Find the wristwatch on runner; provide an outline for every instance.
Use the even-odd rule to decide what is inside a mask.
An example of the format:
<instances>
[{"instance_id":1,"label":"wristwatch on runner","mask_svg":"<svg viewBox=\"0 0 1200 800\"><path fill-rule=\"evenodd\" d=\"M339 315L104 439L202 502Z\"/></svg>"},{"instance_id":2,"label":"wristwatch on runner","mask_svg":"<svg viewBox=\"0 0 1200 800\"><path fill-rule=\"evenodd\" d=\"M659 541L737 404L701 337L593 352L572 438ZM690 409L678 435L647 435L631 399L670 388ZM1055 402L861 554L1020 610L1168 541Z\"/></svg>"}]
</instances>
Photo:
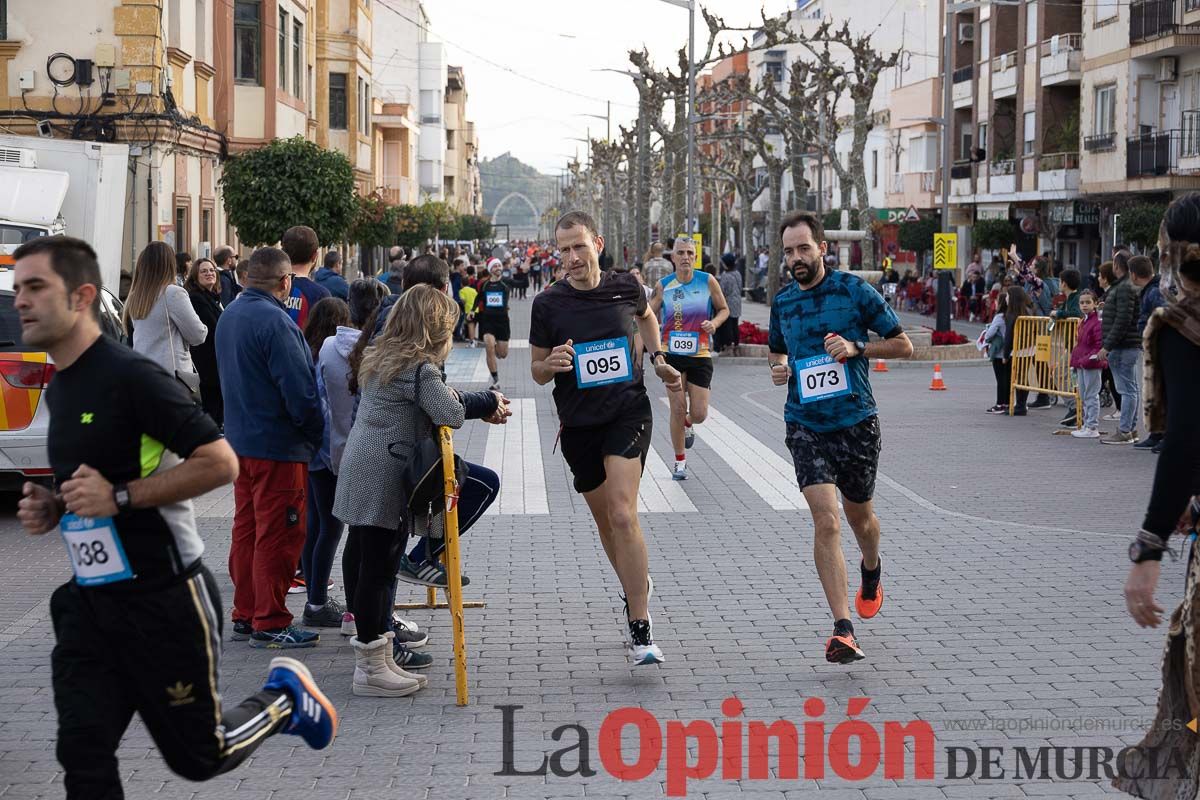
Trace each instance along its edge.
<instances>
[{"instance_id":1,"label":"wristwatch on runner","mask_svg":"<svg viewBox=\"0 0 1200 800\"><path fill-rule=\"evenodd\" d=\"M131 507L131 501L127 484L123 483L113 485L113 498L119 512L128 511Z\"/></svg>"},{"instance_id":2,"label":"wristwatch on runner","mask_svg":"<svg viewBox=\"0 0 1200 800\"><path fill-rule=\"evenodd\" d=\"M864 341L854 341L853 343L856 349L859 356L865 356L865 349L868 343Z\"/></svg>"},{"instance_id":3,"label":"wristwatch on runner","mask_svg":"<svg viewBox=\"0 0 1200 800\"><path fill-rule=\"evenodd\" d=\"M663 356L665 363L665 354L660 350L649 354L649 357L652 363L656 363L655 360L658 356Z\"/></svg>"}]
</instances>

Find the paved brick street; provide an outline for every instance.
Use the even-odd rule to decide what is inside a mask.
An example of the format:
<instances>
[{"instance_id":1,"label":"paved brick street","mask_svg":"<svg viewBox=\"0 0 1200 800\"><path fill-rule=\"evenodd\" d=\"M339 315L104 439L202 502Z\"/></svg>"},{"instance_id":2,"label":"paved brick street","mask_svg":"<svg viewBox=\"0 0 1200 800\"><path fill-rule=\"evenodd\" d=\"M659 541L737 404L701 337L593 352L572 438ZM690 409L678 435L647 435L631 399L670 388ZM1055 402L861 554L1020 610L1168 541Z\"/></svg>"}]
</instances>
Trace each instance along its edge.
<instances>
[{"instance_id":1,"label":"paved brick street","mask_svg":"<svg viewBox=\"0 0 1200 800\"><path fill-rule=\"evenodd\" d=\"M742 720L824 721L827 740L854 696L871 698L861 717L881 732L885 721L929 720L937 734L935 780L914 780L911 755L904 780L885 778L882 767L865 780L786 778L772 758L769 778L691 780L686 790L691 797L832 798L1095 796L1113 792L1106 781L1014 781L1012 747L1119 745L1136 742L1153 715L1163 631L1141 631L1126 617L1122 596L1128 538L1140 522L1154 466L1150 453L1051 436L1060 411L1033 412L1024 420L985 416L994 394L990 368L947 370L948 392L928 392L930 373L912 368L872 377L882 409L884 447L877 501L883 528L885 606L879 618L856 625L867 659L852 667L829 665L822 656L831 623L811 560L811 521L794 484L783 439L783 389L771 386L764 364L718 362L710 418L689 455L690 480L676 485L665 474L671 455L662 387L650 379L657 424L641 505L655 583L654 630L668 660L662 667L630 668L623 649L618 587L559 452L552 453L557 425L548 387L536 387L528 375L529 348L516 346L500 376L519 416L503 429L470 422L455 439L460 454L502 471L501 501L463 542L470 599L486 599L487 608L467 611L471 705L455 707L448 614L426 610L410 615L432 635L428 650L438 658L428 689L411 698L384 700L351 696L352 648L334 632L315 649L296 651L338 706L342 728L331 749L314 753L293 737L275 737L234 773L197 785L170 774L138 721L131 727L120 753L129 798L651 798L665 795L666 759L644 780L623 782L610 776L600 758L600 725L608 712L638 705L660 721L725 720L721 701L735 695L745 706ZM30 539L17 529L9 498L0 532L4 601L0 606L0 799L63 796L54 749L55 714L49 687L50 630L45 600L68 571L58 536ZM588 731L591 777L503 775L502 705L515 705L515 768L532 771L548 753L575 743L576 732L551 740L557 726L577 723ZM210 565L228 602L232 591L225 566L232 510L231 491L198 502ZM221 685L227 702L235 702L259 687L271 654L227 639ZM946 747L1006 746L1006 777L947 779ZM483 349L458 349L448 368L452 383L479 389ZM1181 565L1165 562L1159 600L1173 608L1181 586ZM530 301L514 302L514 336L526 336ZM806 714L805 699L824 699L825 713ZM845 531L852 580L858 549Z\"/></svg>"}]
</instances>

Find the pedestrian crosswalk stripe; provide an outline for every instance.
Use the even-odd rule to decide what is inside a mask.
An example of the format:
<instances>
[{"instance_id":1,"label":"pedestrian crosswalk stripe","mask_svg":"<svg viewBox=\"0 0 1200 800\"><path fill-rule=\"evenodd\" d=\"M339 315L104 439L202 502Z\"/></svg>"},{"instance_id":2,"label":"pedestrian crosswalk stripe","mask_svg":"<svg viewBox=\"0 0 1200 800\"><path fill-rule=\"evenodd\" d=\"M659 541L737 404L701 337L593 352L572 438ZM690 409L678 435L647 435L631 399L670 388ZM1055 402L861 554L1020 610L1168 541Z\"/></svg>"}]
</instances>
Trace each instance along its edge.
<instances>
[{"instance_id":1,"label":"pedestrian crosswalk stripe","mask_svg":"<svg viewBox=\"0 0 1200 800\"><path fill-rule=\"evenodd\" d=\"M509 342L509 350L518 349L529 349L530 345L528 339L511 339Z\"/></svg>"},{"instance_id":2,"label":"pedestrian crosswalk stripe","mask_svg":"<svg viewBox=\"0 0 1200 800\"><path fill-rule=\"evenodd\" d=\"M710 405L707 421L694 427L698 438L704 442L771 508L778 511L807 510L809 506L797 484L793 465ZM660 398L663 403L669 404L668 398Z\"/></svg>"},{"instance_id":3,"label":"pedestrian crosswalk stripe","mask_svg":"<svg viewBox=\"0 0 1200 800\"><path fill-rule=\"evenodd\" d=\"M638 513L675 512L696 512L697 510L680 483L671 479L669 468L652 447L648 454L639 490L638 501Z\"/></svg>"},{"instance_id":4,"label":"pedestrian crosswalk stripe","mask_svg":"<svg viewBox=\"0 0 1200 800\"><path fill-rule=\"evenodd\" d=\"M486 513L493 515L528 514L549 515L549 507L537 415L536 400L532 398L510 399L512 415L507 424L490 426L483 465L499 474L501 481L499 496Z\"/></svg>"}]
</instances>

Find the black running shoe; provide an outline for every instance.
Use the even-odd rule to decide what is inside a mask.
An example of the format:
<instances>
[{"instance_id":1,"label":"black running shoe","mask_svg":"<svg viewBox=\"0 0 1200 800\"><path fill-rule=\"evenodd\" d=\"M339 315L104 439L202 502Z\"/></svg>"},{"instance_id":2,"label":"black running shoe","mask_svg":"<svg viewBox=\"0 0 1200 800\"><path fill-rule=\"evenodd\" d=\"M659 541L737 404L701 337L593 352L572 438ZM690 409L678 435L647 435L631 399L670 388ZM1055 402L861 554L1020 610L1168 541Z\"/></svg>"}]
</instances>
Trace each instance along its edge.
<instances>
[{"instance_id":1,"label":"black running shoe","mask_svg":"<svg viewBox=\"0 0 1200 800\"><path fill-rule=\"evenodd\" d=\"M852 632L839 632L835 630L834 635L827 641L826 656L827 661L831 663L848 664L864 659L865 655L858 645Z\"/></svg>"}]
</instances>

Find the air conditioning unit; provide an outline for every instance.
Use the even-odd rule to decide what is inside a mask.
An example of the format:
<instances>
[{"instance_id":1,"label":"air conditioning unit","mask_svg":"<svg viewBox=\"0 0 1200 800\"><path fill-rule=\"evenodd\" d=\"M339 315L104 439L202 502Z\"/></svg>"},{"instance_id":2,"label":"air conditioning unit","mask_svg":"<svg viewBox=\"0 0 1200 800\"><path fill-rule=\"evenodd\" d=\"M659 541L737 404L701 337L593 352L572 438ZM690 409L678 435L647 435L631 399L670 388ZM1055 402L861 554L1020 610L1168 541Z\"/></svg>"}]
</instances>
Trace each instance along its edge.
<instances>
[{"instance_id":1,"label":"air conditioning unit","mask_svg":"<svg viewBox=\"0 0 1200 800\"><path fill-rule=\"evenodd\" d=\"M974 37L975 27L973 23L959 23L958 28L958 39L959 43L969 43L974 41Z\"/></svg>"},{"instance_id":2,"label":"air conditioning unit","mask_svg":"<svg viewBox=\"0 0 1200 800\"><path fill-rule=\"evenodd\" d=\"M1166 82L1173 82L1177 80L1178 68L1178 58L1173 56L1166 56L1158 59L1158 67L1156 80L1161 83Z\"/></svg>"},{"instance_id":3,"label":"air conditioning unit","mask_svg":"<svg viewBox=\"0 0 1200 800\"><path fill-rule=\"evenodd\" d=\"M0 147L0 165L7 165L33 169L37 168L37 154L35 150L20 148L12 148Z\"/></svg>"}]
</instances>

